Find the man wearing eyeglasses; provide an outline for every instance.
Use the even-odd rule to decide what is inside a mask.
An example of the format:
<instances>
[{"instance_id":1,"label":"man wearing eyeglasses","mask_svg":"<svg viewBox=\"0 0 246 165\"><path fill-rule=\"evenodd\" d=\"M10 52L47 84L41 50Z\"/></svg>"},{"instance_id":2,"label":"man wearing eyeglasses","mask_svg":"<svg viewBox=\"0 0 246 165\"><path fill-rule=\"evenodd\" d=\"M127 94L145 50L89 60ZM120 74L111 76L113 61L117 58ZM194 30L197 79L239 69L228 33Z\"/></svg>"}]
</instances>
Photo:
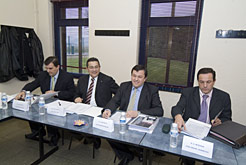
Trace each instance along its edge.
<instances>
[{"instance_id":1,"label":"man wearing eyeglasses","mask_svg":"<svg viewBox=\"0 0 246 165\"><path fill-rule=\"evenodd\" d=\"M98 59L93 57L87 60L87 69L89 74L88 75L84 75L79 78L75 96L74 98L74 102L79 103L84 103L100 107L105 107L107 103L111 100L113 94L117 94L116 93L119 87L113 78L104 74L100 72L100 63ZM94 145L96 149L100 147L100 139L96 138L94 140ZM90 138L86 138L84 142L85 144L89 143Z\"/></svg>"},{"instance_id":2,"label":"man wearing eyeglasses","mask_svg":"<svg viewBox=\"0 0 246 165\"><path fill-rule=\"evenodd\" d=\"M186 130L184 121L188 120L190 118L196 119L206 123L210 123L214 126L218 125L227 120L231 120L231 114L232 116L231 107L231 102L229 94L225 92L214 87L216 79L216 75L215 71L211 68L202 68L197 72L198 87L187 88L182 91L180 99L177 104L177 105L172 107L172 111L171 112L173 117L178 126L180 132L183 126ZM219 114L218 118L216 116Z\"/></svg>"}]
</instances>

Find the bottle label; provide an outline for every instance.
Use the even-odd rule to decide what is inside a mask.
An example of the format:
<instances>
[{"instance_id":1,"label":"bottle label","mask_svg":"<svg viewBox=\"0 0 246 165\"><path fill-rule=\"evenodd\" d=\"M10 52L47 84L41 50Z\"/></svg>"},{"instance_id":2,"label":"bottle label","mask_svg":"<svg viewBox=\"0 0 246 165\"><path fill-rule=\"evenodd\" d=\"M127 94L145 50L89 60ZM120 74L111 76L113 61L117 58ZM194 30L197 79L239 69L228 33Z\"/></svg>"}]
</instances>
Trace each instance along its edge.
<instances>
[{"instance_id":1,"label":"bottle label","mask_svg":"<svg viewBox=\"0 0 246 165\"><path fill-rule=\"evenodd\" d=\"M39 105L40 107L46 105L43 103L39 103Z\"/></svg>"},{"instance_id":2,"label":"bottle label","mask_svg":"<svg viewBox=\"0 0 246 165\"><path fill-rule=\"evenodd\" d=\"M172 131L171 129L170 134L172 136L178 136L178 132L176 131Z\"/></svg>"},{"instance_id":3,"label":"bottle label","mask_svg":"<svg viewBox=\"0 0 246 165\"><path fill-rule=\"evenodd\" d=\"M125 121L127 120L120 120L120 124L121 122L122 124L127 122Z\"/></svg>"}]
</instances>

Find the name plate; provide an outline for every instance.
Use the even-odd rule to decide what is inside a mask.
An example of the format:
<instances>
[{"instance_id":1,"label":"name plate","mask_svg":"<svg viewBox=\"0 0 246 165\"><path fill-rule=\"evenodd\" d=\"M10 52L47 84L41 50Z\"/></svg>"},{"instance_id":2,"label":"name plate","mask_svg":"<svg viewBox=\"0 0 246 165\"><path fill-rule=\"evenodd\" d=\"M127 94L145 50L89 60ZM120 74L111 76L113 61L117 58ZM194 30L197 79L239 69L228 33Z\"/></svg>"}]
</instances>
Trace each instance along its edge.
<instances>
[{"instance_id":1,"label":"name plate","mask_svg":"<svg viewBox=\"0 0 246 165\"><path fill-rule=\"evenodd\" d=\"M13 100L12 108L24 111L29 111L29 106L28 102L17 100Z\"/></svg>"},{"instance_id":2,"label":"name plate","mask_svg":"<svg viewBox=\"0 0 246 165\"><path fill-rule=\"evenodd\" d=\"M49 106L47 109L47 113L50 114L58 116L66 116L66 112L64 108L61 106Z\"/></svg>"},{"instance_id":3,"label":"name plate","mask_svg":"<svg viewBox=\"0 0 246 165\"><path fill-rule=\"evenodd\" d=\"M182 146L182 150L183 150L200 155L211 159L212 157L213 152L213 148L214 144L213 143L198 139L186 136L184 136Z\"/></svg>"},{"instance_id":4,"label":"name plate","mask_svg":"<svg viewBox=\"0 0 246 165\"><path fill-rule=\"evenodd\" d=\"M95 117L93 121L93 127L96 128L109 132L113 132L114 130L114 124L113 120L103 118L99 117Z\"/></svg>"}]
</instances>

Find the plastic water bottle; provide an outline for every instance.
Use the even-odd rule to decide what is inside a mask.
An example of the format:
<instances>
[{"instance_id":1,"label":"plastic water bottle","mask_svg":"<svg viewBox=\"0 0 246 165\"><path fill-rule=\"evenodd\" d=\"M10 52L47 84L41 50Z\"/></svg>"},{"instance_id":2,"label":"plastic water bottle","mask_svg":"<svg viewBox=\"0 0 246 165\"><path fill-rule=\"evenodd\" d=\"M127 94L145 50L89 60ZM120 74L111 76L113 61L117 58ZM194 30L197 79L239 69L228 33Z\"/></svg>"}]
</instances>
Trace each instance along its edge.
<instances>
[{"instance_id":1,"label":"plastic water bottle","mask_svg":"<svg viewBox=\"0 0 246 165\"><path fill-rule=\"evenodd\" d=\"M124 134L126 131L126 113L125 112L121 112L120 123L120 128L119 132L120 134Z\"/></svg>"},{"instance_id":2,"label":"plastic water bottle","mask_svg":"<svg viewBox=\"0 0 246 165\"><path fill-rule=\"evenodd\" d=\"M2 93L1 102L2 100L2 109L4 110L8 109L7 97L6 93Z\"/></svg>"},{"instance_id":3,"label":"plastic water bottle","mask_svg":"<svg viewBox=\"0 0 246 165\"><path fill-rule=\"evenodd\" d=\"M28 102L29 106L30 108L31 106L31 96L30 91L26 91L25 101Z\"/></svg>"},{"instance_id":4,"label":"plastic water bottle","mask_svg":"<svg viewBox=\"0 0 246 165\"><path fill-rule=\"evenodd\" d=\"M45 102L44 97L40 97L39 100L39 113L40 115L44 115L45 113Z\"/></svg>"},{"instance_id":5,"label":"plastic water bottle","mask_svg":"<svg viewBox=\"0 0 246 165\"><path fill-rule=\"evenodd\" d=\"M178 127L176 123L172 123L172 125L170 133L170 147L175 148L177 147L178 141Z\"/></svg>"}]
</instances>

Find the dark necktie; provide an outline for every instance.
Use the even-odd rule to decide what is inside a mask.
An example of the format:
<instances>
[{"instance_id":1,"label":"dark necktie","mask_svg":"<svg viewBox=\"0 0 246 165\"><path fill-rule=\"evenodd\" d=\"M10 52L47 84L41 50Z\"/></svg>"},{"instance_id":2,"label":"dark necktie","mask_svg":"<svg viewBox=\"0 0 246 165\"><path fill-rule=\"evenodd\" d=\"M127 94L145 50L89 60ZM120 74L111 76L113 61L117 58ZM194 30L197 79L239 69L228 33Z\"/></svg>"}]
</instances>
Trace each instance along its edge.
<instances>
[{"instance_id":1,"label":"dark necktie","mask_svg":"<svg viewBox=\"0 0 246 165\"><path fill-rule=\"evenodd\" d=\"M91 81L89 88L89 90L87 92L86 98L86 102L84 103L89 104L90 104L92 93L94 85L94 78L92 78Z\"/></svg>"},{"instance_id":2,"label":"dark necktie","mask_svg":"<svg viewBox=\"0 0 246 165\"><path fill-rule=\"evenodd\" d=\"M206 100L209 96L208 95L204 95L202 96L203 98L201 106L200 116L199 116L198 120L206 123L207 119L207 115L208 107Z\"/></svg>"}]
</instances>

